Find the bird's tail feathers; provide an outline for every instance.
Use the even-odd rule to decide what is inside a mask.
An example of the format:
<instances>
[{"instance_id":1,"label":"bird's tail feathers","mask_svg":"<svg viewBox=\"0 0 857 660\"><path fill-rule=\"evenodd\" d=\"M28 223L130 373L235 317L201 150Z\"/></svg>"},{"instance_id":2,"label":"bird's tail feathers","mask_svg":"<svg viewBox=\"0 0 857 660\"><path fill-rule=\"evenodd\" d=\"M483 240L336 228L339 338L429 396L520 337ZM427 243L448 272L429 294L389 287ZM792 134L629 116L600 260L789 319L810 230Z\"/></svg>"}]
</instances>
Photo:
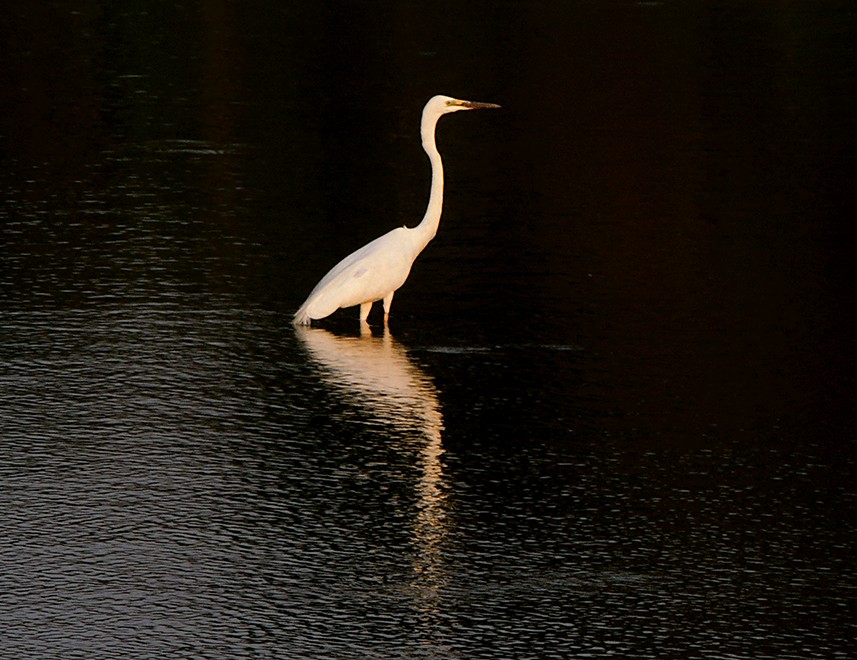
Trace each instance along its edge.
<instances>
[{"instance_id":1,"label":"bird's tail feathers","mask_svg":"<svg viewBox=\"0 0 857 660\"><path fill-rule=\"evenodd\" d=\"M307 326L311 324L311 317L307 313L305 304L294 314L293 319L293 325L300 326Z\"/></svg>"}]
</instances>

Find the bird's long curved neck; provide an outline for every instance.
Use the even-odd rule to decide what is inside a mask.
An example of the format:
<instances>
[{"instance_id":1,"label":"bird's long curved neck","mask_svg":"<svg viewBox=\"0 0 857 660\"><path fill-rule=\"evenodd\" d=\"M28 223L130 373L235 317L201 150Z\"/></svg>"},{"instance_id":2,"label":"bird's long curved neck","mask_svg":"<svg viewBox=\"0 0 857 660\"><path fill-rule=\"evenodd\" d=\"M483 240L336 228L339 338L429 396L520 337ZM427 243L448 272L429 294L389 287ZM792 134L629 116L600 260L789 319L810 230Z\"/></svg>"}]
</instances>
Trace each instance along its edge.
<instances>
[{"instance_id":1,"label":"bird's long curved neck","mask_svg":"<svg viewBox=\"0 0 857 660\"><path fill-rule=\"evenodd\" d=\"M429 201L424 217L414 231L418 241L418 251L422 250L436 235L442 211L444 182L443 166L440 154L437 149L435 139L435 131L439 115L428 116L424 114L422 118L421 133L423 147L430 160L432 173Z\"/></svg>"}]
</instances>

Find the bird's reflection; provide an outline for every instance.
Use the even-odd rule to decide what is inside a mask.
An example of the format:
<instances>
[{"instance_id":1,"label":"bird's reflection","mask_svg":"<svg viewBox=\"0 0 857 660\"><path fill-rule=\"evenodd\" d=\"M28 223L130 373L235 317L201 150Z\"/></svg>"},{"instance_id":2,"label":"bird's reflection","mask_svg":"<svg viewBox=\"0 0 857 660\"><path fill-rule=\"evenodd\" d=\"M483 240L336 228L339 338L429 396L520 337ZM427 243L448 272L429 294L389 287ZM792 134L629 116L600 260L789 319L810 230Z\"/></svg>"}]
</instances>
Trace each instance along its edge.
<instances>
[{"instance_id":1,"label":"bird's reflection","mask_svg":"<svg viewBox=\"0 0 857 660\"><path fill-rule=\"evenodd\" d=\"M444 578L442 562L442 543L446 533L446 495L443 485L444 476L441 463L443 422L436 388L431 380L411 359L402 345L395 341L388 330L380 337L374 337L365 323L359 336L339 336L320 328L298 327L296 331L312 358L322 365L323 378L335 390L403 433L407 437L414 437L420 462L420 476L416 485L418 509L413 529L415 551L413 584L424 612L434 612Z\"/></svg>"}]
</instances>

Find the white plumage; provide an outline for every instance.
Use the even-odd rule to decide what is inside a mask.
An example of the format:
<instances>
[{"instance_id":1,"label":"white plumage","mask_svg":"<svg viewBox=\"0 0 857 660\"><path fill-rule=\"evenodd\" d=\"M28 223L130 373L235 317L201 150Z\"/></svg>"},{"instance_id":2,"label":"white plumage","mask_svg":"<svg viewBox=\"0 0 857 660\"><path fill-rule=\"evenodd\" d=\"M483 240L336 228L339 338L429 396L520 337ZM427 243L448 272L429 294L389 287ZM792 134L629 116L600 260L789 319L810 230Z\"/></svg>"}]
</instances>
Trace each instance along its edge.
<instances>
[{"instance_id":1,"label":"white plumage","mask_svg":"<svg viewBox=\"0 0 857 660\"><path fill-rule=\"evenodd\" d=\"M360 321L365 322L374 302L382 299L387 322L394 293L406 280L415 259L436 234L442 210L443 196L443 170L441 158L435 143L435 130L438 119L445 114L461 110L500 107L496 104L465 101L445 96L434 96L424 107L421 124L422 143L431 163L432 181L428 207L422 220L415 228L401 227L392 230L345 257L321 279L295 314L293 322L298 325L309 325L311 320L325 318L340 308L360 305Z\"/></svg>"}]
</instances>

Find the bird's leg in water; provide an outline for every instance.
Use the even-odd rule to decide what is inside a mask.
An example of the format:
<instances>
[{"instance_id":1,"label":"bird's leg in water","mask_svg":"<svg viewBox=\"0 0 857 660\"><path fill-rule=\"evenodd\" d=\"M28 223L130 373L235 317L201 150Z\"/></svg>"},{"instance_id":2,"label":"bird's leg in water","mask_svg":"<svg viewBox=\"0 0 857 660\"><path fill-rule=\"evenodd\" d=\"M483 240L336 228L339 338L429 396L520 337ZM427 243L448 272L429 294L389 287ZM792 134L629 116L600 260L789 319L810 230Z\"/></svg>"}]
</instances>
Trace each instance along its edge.
<instances>
[{"instance_id":1,"label":"bird's leg in water","mask_svg":"<svg viewBox=\"0 0 857 660\"><path fill-rule=\"evenodd\" d=\"M391 291L388 295L384 297L383 301L384 317L385 326L388 324L389 313L395 291Z\"/></svg>"},{"instance_id":2,"label":"bird's leg in water","mask_svg":"<svg viewBox=\"0 0 857 660\"><path fill-rule=\"evenodd\" d=\"M361 303L360 308L360 321L363 322L367 321L367 319L373 304L373 302L364 302L366 303Z\"/></svg>"}]
</instances>

